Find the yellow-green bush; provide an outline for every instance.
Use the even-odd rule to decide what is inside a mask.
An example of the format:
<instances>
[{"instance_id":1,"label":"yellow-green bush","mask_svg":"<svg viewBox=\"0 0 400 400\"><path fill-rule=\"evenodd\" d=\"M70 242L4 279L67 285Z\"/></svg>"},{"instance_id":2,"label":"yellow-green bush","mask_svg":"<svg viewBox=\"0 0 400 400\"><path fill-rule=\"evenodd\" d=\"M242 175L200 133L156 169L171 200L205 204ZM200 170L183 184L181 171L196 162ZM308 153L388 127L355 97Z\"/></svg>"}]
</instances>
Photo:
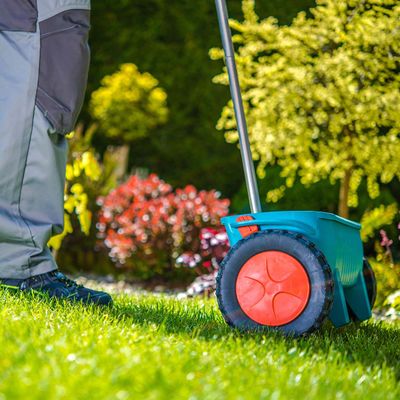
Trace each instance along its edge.
<instances>
[{"instance_id":1,"label":"yellow-green bush","mask_svg":"<svg viewBox=\"0 0 400 400\"><path fill-rule=\"evenodd\" d=\"M92 213L88 206L88 196L85 190L84 182L88 180L97 181L101 175L101 167L92 148L82 149L79 141L81 132L76 140L77 145L75 147L73 141L70 147L69 158L66 168L66 180L64 200L64 229L61 234L51 238L48 245L55 250L59 250L65 237L74 232L72 221L73 215L77 218L80 228L85 235L89 234L92 218ZM73 132L68 136L71 141L76 133Z\"/></svg>"},{"instance_id":2,"label":"yellow-green bush","mask_svg":"<svg viewBox=\"0 0 400 400\"><path fill-rule=\"evenodd\" d=\"M376 306L380 308L385 305L387 298L396 291L400 289L400 264L392 264L387 262L370 259L370 262L374 270L377 281L377 295Z\"/></svg>"},{"instance_id":3,"label":"yellow-green bush","mask_svg":"<svg viewBox=\"0 0 400 400\"><path fill-rule=\"evenodd\" d=\"M254 157L258 162L258 175L264 178L267 165L278 164L286 181L285 185L269 193L268 200L277 201L283 194L286 187L291 187L297 179L307 186L327 177L333 183L339 181L341 185L339 211L342 216L348 216L348 206L358 206L357 192L362 180L366 181L369 195L374 199L379 194L380 184L389 182L400 175L400 81L398 72L400 65L400 2L392 0L317 0L317 6L311 10L311 17L300 12L290 26L279 26L275 18L259 19L254 10L254 0L243 0L244 22L230 21L235 31L234 40L239 47L237 58ZM226 131L226 137L231 143L239 140L231 101L223 110L218 127ZM215 82L227 84L227 77L225 72L215 78ZM215 60L223 57L222 51L213 49L210 54Z\"/></svg>"},{"instance_id":4,"label":"yellow-green bush","mask_svg":"<svg viewBox=\"0 0 400 400\"><path fill-rule=\"evenodd\" d=\"M393 317L400 318L400 290L398 290L390 295L385 301L384 305L389 308L388 314Z\"/></svg>"},{"instance_id":5,"label":"yellow-green bush","mask_svg":"<svg viewBox=\"0 0 400 400\"><path fill-rule=\"evenodd\" d=\"M140 73L136 65L130 63L121 65L119 70L111 75L104 77L101 83L101 87L92 93L90 105L90 109L93 116L100 124L105 134L110 137L117 138L121 141L129 143L146 135L150 129L154 128L167 120L168 113L166 92L158 86L159 82L150 73Z\"/></svg>"},{"instance_id":6,"label":"yellow-green bush","mask_svg":"<svg viewBox=\"0 0 400 400\"><path fill-rule=\"evenodd\" d=\"M387 206L381 205L378 207L371 210L366 211L363 216L361 220L362 229L361 234L362 239L365 243L368 240L373 238L376 231L380 229L386 225L392 224L395 218L398 214L398 207L395 203Z\"/></svg>"}]
</instances>

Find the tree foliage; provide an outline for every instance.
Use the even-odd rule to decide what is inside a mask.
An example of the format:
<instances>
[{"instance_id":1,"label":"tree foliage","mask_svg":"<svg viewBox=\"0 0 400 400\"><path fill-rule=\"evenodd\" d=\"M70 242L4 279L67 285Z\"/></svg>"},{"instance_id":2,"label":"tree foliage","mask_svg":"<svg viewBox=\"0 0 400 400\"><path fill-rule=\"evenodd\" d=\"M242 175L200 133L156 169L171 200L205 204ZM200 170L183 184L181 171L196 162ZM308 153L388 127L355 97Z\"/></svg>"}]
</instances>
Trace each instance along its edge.
<instances>
[{"instance_id":1,"label":"tree foliage","mask_svg":"<svg viewBox=\"0 0 400 400\"><path fill-rule=\"evenodd\" d=\"M158 79L168 94L169 118L166 123L135 144L141 151L133 149L129 167L144 167L160 175L175 187L181 187L190 182L200 188L209 189L216 187L227 196L232 196L243 182L239 153L236 148L226 143L222 134L214 128L221 109L229 97L229 89L212 84L211 79L220 70L220 63L210 61L208 54L209 49L220 44L220 39L214 1L172 0L103 0L93 2L91 39L92 59L88 95L99 87L102 78L113 73L123 63L135 63L141 71L148 71ZM283 23L288 23L298 12L314 4L314 0L257 0L257 9L261 15L275 15ZM100 130L93 143L100 152L108 146L109 138ZM230 15L237 17L241 16L240 1L229 1ZM89 116L86 110L82 115L88 123Z\"/></svg>"},{"instance_id":2,"label":"tree foliage","mask_svg":"<svg viewBox=\"0 0 400 400\"><path fill-rule=\"evenodd\" d=\"M108 136L117 138L126 143L130 143L136 139L146 136L150 130L161 124L166 122L168 114L167 102L167 95L165 91L159 87L159 82L150 73L140 73L136 65L128 63L120 66L119 70L111 75L106 76L102 79L101 87L92 93L90 105L90 109L93 116L101 125L104 131Z\"/></svg>"},{"instance_id":3,"label":"tree foliage","mask_svg":"<svg viewBox=\"0 0 400 400\"><path fill-rule=\"evenodd\" d=\"M366 212L364 214L361 220L362 229L361 232L361 237L364 242L369 239L374 238L375 232L380 229L386 225L392 224L398 214L398 208L396 203L386 206L382 205Z\"/></svg>"},{"instance_id":4,"label":"tree foliage","mask_svg":"<svg viewBox=\"0 0 400 400\"><path fill-rule=\"evenodd\" d=\"M297 179L306 185L328 178L332 182L341 181L341 204L339 210L342 215L348 216L347 206L358 206L357 191L362 181L366 179L370 198L378 197L381 183L387 183L400 175L400 6L395 0L319 0L308 18L304 12L298 14L290 26L279 26L274 18L260 20L254 10L254 0L245 0L243 4L244 22L232 21L232 26L237 33L233 38L239 46L238 65L251 135L251 145L258 164L258 175L264 178L266 165L279 164L286 184L269 192L268 199L276 202L283 194L286 187L291 187ZM231 101L224 109L218 127L225 130L228 141L237 142L236 125ZM226 73L215 77L215 82L227 84ZM213 50L211 54L216 60L222 57L221 50Z\"/></svg>"}]
</instances>

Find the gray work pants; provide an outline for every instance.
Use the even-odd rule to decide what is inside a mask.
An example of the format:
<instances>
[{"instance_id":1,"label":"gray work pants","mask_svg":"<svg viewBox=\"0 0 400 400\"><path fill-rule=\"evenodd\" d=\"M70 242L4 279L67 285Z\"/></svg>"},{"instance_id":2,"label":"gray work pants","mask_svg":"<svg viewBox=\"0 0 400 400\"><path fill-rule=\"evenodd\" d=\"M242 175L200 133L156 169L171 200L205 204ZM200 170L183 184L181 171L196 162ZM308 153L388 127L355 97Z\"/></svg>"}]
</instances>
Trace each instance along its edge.
<instances>
[{"instance_id":1,"label":"gray work pants","mask_svg":"<svg viewBox=\"0 0 400 400\"><path fill-rule=\"evenodd\" d=\"M63 199L68 143L65 135L73 129L83 101L89 62L88 36L90 0L0 0L0 278L23 279L58 269L47 245L49 238L63 231Z\"/></svg>"}]
</instances>

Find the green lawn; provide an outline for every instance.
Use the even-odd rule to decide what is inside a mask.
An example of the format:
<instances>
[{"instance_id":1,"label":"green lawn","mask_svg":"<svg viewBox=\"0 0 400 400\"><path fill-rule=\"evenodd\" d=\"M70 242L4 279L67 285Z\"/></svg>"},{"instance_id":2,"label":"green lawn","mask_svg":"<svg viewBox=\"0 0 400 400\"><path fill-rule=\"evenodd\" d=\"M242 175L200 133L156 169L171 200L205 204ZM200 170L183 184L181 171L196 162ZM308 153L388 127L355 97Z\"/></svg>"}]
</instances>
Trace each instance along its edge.
<instances>
[{"instance_id":1,"label":"green lawn","mask_svg":"<svg viewBox=\"0 0 400 400\"><path fill-rule=\"evenodd\" d=\"M328 326L321 332L304 339L286 339L276 334L264 335L241 334L226 327L219 313L214 301L190 300L179 301L171 298L150 296L117 297L114 309L85 308L79 305L56 304L45 300L14 296L2 291L0 295L0 399L219 399L400 399L400 325L371 323L335 330Z\"/></svg>"}]
</instances>

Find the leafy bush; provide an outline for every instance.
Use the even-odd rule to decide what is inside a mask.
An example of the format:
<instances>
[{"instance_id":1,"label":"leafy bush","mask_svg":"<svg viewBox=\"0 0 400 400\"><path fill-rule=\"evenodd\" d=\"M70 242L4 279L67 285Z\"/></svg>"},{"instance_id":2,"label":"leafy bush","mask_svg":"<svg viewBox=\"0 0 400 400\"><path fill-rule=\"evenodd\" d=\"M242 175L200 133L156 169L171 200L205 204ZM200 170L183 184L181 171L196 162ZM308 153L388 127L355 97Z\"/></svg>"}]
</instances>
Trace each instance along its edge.
<instances>
[{"instance_id":1,"label":"leafy bush","mask_svg":"<svg viewBox=\"0 0 400 400\"><path fill-rule=\"evenodd\" d=\"M371 264L373 268L377 281L377 292L376 307L381 308L384 306L385 302L390 295L400 288L400 264L392 264L385 262L370 259Z\"/></svg>"},{"instance_id":2,"label":"leafy bush","mask_svg":"<svg viewBox=\"0 0 400 400\"><path fill-rule=\"evenodd\" d=\"M276 202L297 179L307 186L329 177L331 183L340 182L339 214L348 218L349 208L358 206L358 190L362 182L366 182L370 198L377 198L381 185L400 177L400 117L400 83L398 76L400 57L399 3L392 0L318 0L316 7L310 10L311 16L300 12L290 26L279 26L274 18L260 20L254 10L254 0L246 0L243 3L245 22L230 21L237 33L234 38L239 45L238 66L241 77L254 157L259 160L258 175L264 177L266 165L280 165L285 184L269 192L268 199ZM224 108L218 127L226 131L229 142L238 142L232 101ZM214 79L217 83L227 84L226 72ZM215 60L223 57L222 51L214 50L210 53ZM375 150L380 148L386 148L384 153Z\"/></svg>"},{"instance_id":3,"label":"leafy bush","mask_svg":"<svg viewBox=\"0 0 400 400\"><path fill-rule=\"evenodd\" d=\"M398 207L395 203L387 206L381 205L378 207L371 210L366 211L363 216L361 220L362 229L361 234L362 239L364 242L373 237L377 229L382 227L386 225L392 224L398 212Z\"/></svg>"},{"instance_id":4,"label":"leafy bush","mask_svg":"<svg viewBox=\"0 0 400 400\"><path fill-rule=\"evenodd\" d=\"M394 258L393 253L396 249L396 244L395 240L391 239L382 228L380 232L381 238L380 242L376 242L376 248L377 254L376 261L372 261L372 265L374 269L377 280L378 287L377 300L377 307L387 305L392 302L390 299L394 292L398 291L400 287L400 265ZM397 225L400 232L400 224ZM400 235L396 239L400 239Z\"/></svg>"},{"instance_id":5,"label":"leafy bush","mask_svg":"<svg viewBox=\"0 0 400 400\"><path fill-rule=\"evenodd\" d=\"M389 295L384 304L385 306L389 308L386 314L386 316L390 317L393 319L400 319L400 290L399 290Z\"/></svg>"},{"instance_id":6,"label":"leafy bush","mask_svg":"<svg viewBox=\"0 0 400 400\"><path fill-rule=\"evenodd\" d=\"M136 175L130 177L128 181L114 190L107 196L99 198L98 202L101 207L97 226L98 230L98 236L109 250L109 255L116 265L132 272L143 278L150 278L156 275L173 270L176 264L176 259L185 252L197 253L200 246L200 231L206 227L219 227L220 218L228 214L229 200L221 199L219 193L215 191L198 191L194 186L187 186L183 189L173 190L171 186L163 181L157 175L153 174L146 178L142 178Z\"/></svg>"},{"instance_id":7,"label":"leafy bush","mask_svg":"<svg viewBox=\"0 0 400 400\"><path fill-rule=\"evenodd\" d=\"M149 130L166 121L168 114L168 110L166 105L167 95L164 90L158 87L159 82L149 73L140 73L136 65L129 63L121 65L119 70L113 74L103 78L101 87L92 93L90 106L91 112L94 118L99 121L104 131L108 136L117 138L123 142L131 142L136 139L145 136Z\"/></svg>"},{"instance_id":8,"label":"leafy bush","mask_svg":"<svg viewBox=\"0 0 400 400\"><path fill-rule=\"evenodd\" d=\"M64 229L62 233L51 238L48 244L53 250L58 251L61 247L64 238L68 235L74 233L74 228L73 219L77 220L78 226L85 235L89 234L92 218L92 212L88 204L88 194L86 193L85 184L89 181L93 182L98 181L101 175L101 167L96 157L96 153L85 140L82 140L80 127L69 135L70 148L66 170L66 180L64 200Z\"/></svg>"},{"instance_id":9,"label":"leafy bush","mask_svg":"<svg viewBox=\"0 0 400 400\"><path fill-rule=\"evenodd\" d=\"M114 150L114 155L118 161L118 167L115 171L115 177L119 183L125 179L129 164L130 146L133 142L146 136L151 131L165 123L168 117L167 98L166 92L159 86L159 82L149 72L141 73L135 64L127 63L121 65L115 73L106 76L102 79L100 88L92 93L90 103L90 111L92 116L97 122L101 131L118 146Z\"/></svg>"}]
</instances>

